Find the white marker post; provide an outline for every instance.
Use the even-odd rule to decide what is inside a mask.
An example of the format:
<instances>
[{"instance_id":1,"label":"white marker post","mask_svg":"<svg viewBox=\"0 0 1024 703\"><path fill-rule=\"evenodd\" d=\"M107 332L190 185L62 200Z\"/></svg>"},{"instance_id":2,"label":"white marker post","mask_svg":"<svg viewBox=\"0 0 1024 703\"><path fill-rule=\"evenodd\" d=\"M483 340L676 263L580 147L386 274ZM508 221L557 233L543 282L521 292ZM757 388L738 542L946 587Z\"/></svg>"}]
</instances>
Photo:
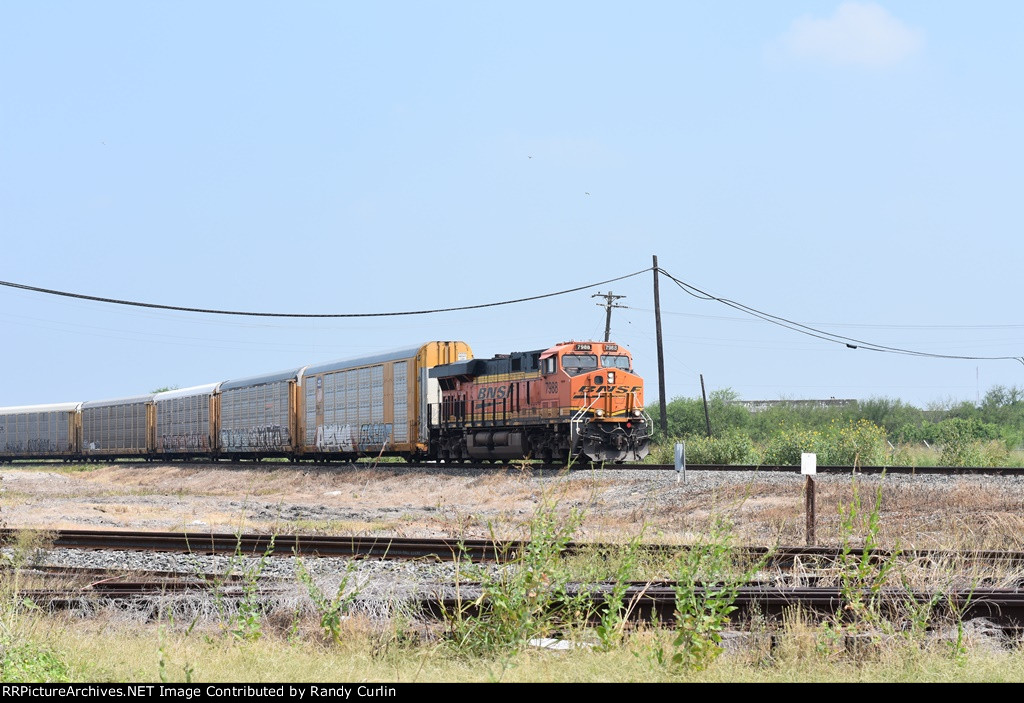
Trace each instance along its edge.
<instances>
[{"instance_id":1,"label":"white marker post","mask_svg":"<svg viewBox=\"0 0 1024 703\"><path fill-rule=\"evenodd\" d=\"M677 473L677 485L681 480L685 480L685 470L686 466L685 449L685 442L675 443L675 469Z\"/></svg>"},{"instance_id":2,"label":"white marker post","mask_svg":"<svg viewBox=\"0 0 1024 703\"><path fill-rule=\"evenodd\" d=\"M801 453L801 474L806 476L805 491L806 533L806 542L808 546L815 546L815 493L813 476L816 475L816 453Z\"/></svg>"}]
</instances>

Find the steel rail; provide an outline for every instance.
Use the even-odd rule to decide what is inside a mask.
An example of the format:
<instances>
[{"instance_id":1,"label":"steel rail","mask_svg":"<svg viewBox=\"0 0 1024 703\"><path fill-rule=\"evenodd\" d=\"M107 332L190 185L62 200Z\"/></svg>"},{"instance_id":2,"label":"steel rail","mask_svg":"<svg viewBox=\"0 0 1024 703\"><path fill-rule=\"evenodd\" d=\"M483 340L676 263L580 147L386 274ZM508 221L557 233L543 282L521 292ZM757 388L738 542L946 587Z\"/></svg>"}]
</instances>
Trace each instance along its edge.
<instances>
[{"instance_id":1,"label":"steel rail","mask_svg":"<svg viewBox=\"0 0 1024 703\"><path fill-rule=\"evenodd\" d=\"M545 464L526 462L514 462L506 465L488 464L431 463L419 463L402 465L407 468L418 469L494 470L499 467L505 469L542 470L580 472L601 470L618 471L626 470L660 472L675 472L674 464L606 463L572 464L567 467L560 464ZM819 474L855 474L872 475L889 474L912 475L948 475L952 476L979 475L1024 476L1024 467L954 467L932 466L820 466L816 467ZM686 466L687 471L787 473L801 473L800 465L744 465L722 464L691 464ZM387 468L390 464L378 464L375 468Z\"/></svg>"},{"instance_id":2,"label":"steel rail","mask_svg":"<svg viewBox=\"0 0 1024 703\"><path fill-rule=\"evenodd\" d=\"M217 583L225 584L245 581L244 574L234 573L217 574L186 571L135 569L128 567L81 567L34 564L17 569L23 576L38 576L45 579L102 579L114 582L129 579L145 580L150 582L185 581ZM10 572L16 569L8 565L0 566L0 573ZM277 577L266 576L262 579L276 579Z\"/></svg>"},{"instance_id":3,"label":"steel rail","mask_svg":"<svg viewBox=\"0 0 1024 703\"><path fill-rule=\"evenodd\" d=\"M452 561L458 558L475 561L511 561L520 556L530 544L519 540L497 541L486 539L408 538L393 536L322 536L99 530L59 530L51 533L48 548L143 551L203 554L234 554L246 556L294 556L396 559L428 559L438 561ZM1024 552L993 550L965 550L913 549L899 550L873 549L865 552L863 547L787 546L737 546L732 550L736 557L754 561L763 561L766 568L789 568L799 563L808 569L833 564L843 559L876 562L894 558L952 563L981 562L1018 566L1024 565ZM568 542L562 553L570 555L588 552L599 556L621 550L626 545L607 543ZM670 554L688 549L687 544L641 544L643 550ZM0 531L0 544L13 542L23 530L3 527Z\"/></svg>"},{"instance_id":4,"label":"steel rail","mask_svg":"<svg viewBox=\"0 0 1024 703\"><path fill-rule=\"evenodd\" d=\"M887 589L875 592L868 589L850 591L835 587L778 587L755 585L737 588L732 604L736 609L728 618L736 625L755 617L779 622L796 609L808 617L845 619L852 600L870 604L883 617L898 620L905 616L908 605L927 606L929 619L940 623L984 618L995 627L1018 634L1024 633L1024 592L1012 589L980 588L934 591ZM134 602L213 591L213 584L163 584L146 581L108 584L80 589L40 589L19 591L19 596L49 609L80 607L89 603L112 602ZM623 594L619 614L630 621L674 624L679 594L676 585L669 581L655 584L634 584ZM461 584L462 597L421 597L416 604L419 613L427 618L486 617L491 609L491 601L480 596L470 584ZM570 601L575 612L583 606L591 624L597 624L610 607L607 600L612 586L605 585L575 585L549 602L549 611L557 621L558 610ZM219 587L217 597L232 599L247 596L241 588ZM704 585L687 590L687 599L702 600L710 595ZM257 595L270 596L281 592L279 588L260 588Z\"/></svg>"},{"instance_id":5,"label":"steel rail","mask_svg":"<svg viewBox=\"0 0 1024 703\"><path fill-rule=\"evenodd\" d=\"M1019 632L1024 631L1024 593L1013 589L979 588L938 592L896 589L873 592L867 589L851 592L835 587L807 587L799 588L752 586L738 588L733 605L737 608L729 618L735 623L757 616L779 621L796 608L806 614L821 617L841 618L846 615L852 597L857 597L861 603L871 603L879 612L898 617L910 603L920 606L930 605L930 615L934 617L964 620L985 618L1002 629ZM677 607L677 589L668 583L648 586L632 586L624 593L620 615L634 621L673 623ZM429 617L450 617L455 614L465 617L487 616L490 603L473 592L462 597L426 598L419 601L420 612ZM570 590L566 595L577 609L583 599L591 614L591 622L596 623L608 608L607 597L609 589L605 588ZM699 586L693 589L693 597L699 602L707 596L706 588ZM555 614L562 603L554 598L550 607Z\"/></svg>"},{"instance_id":6,"label":"steel rail","mask_svg":"<svg viewBox=\"0 0 1024 703\"><path fill-rule=\"evenodd\" d=\"M127 465L178 464L191 467L215 467L227 469L249 468L254 466L282 468L322 469L371 469L465 471L530 470L559 472L567 470L574 472L599 470L620 471L674 471L674 464L574 462L568 465L557 463L548 464L531 460L505 460L492 462L413 462L370 459L359 461L324 461L302 460L262 461L270 457L258 457L243 461L205 458L187 459L163 459L155 457L126 457L121 459L113 458L102 463ZM817 466L819 474L865 474L949 475L953 476L976 475L1024 476L1024 467L960 467L938 466L841 466ZM800 465L782 465L688 464L686 471L800 473ZM0 456L0 463L17 461L25 466L67 463L68 459L58 457L49 462L36 459Z\"/></svg>"}]
</instances>

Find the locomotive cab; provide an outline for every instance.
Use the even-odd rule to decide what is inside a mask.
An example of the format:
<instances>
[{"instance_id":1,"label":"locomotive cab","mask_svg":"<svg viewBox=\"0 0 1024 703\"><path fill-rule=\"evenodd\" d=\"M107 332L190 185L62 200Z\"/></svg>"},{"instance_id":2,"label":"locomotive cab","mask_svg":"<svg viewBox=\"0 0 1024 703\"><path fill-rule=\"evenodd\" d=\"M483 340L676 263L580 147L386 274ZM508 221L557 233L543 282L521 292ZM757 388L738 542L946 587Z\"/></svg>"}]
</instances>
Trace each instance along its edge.
<instances>
[{"instance_id":1,"label":"locomotive cab","mask_svg":"<svg viewBox=\"0 0 1024 703\"><path fill-rule=\"evenodd\" d=\"M631 355L617 344L608 342L567 342L551 349L542 357L548 371L555 367L552 375L561 376L559 384L568 387L571 442L575 453L596 461L641 460L648 452L649 429L651 425L643 410L643 381L633 372Z\"/></svg>"}]
</instances>

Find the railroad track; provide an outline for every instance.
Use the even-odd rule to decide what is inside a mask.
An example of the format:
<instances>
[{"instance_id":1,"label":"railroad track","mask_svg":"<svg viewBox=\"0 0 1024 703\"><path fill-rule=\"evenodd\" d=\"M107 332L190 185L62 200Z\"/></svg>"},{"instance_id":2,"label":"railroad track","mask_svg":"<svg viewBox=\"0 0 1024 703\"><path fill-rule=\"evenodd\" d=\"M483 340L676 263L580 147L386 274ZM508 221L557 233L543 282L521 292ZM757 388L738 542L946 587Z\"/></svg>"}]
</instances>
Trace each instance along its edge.
<instances>
[{"instance_id":1,"label":"railroad track","mask_svg":"<svg viewBox=\"0 0 1024 703\"><path fill-rule=\"evenodd\" d=\"M798 608L802 615L811 619L842 619L849 607L852 596L859 596L862 602L873 601L876 611L897 621L908 613L908 605L927 606L931 622L954 622L983 618L992 626L1014 635L1024 634L1024 593L1014 589L978 588L938 592L894 589L874 593L868 590L852 593L836 587L783 587L749 585L738 588L733 605L737 608L729 618L735 625L756 618L778 622ZM82 588L28 589L19 591L18 596L49 610L71 609L106 603L152 603L171 596L199 596L215 593L217 599L266 598L282 592L282 588L261 586L256 592L246 592L240 587L202 582L164 583L149 581L99 582ZM622 617L633 622L674 623L677 594L675 583L665 582L654 584L633 584L623 595ZM424 618L444 619L458 613L460 617L487 617L491 607L490 602L474 593L473 584L461 584L463 598L427 596L419 599L415 607ZM602 613L606 611L610 584L572 586L566 594L577 613L581 607L590 614L591 624L598 624ZM705 596L704 586L694 588L692 597L699 603ZM556 614L561 603L556 599L549 605Z\"/></svg>"},{"instance_id":2,"label":"railroad track","mask_svg":"<svg viewBox=\"0 0 1024 703\"><path fill-rule=\"evenodd\" d=\"M508 558L527 546L521 542L466 541L383 538L285 536L94 531L61 531L53 534L53 547L266 555L273 541L273 554L319 556L451 559L460 549L483 559ZM43 566L22 570L23 575L39 574L77 582L75 586L60 581L56 587L21 589L17 594L49 609L69 609L105 603L152 604L169 597L236 599L256 597L269 599L291 585L289 579L261 578L257 588L247 590L240 575ZM778 621L797 606L811 618L842 618L854 593L831 584L836 580L816 577L815 570L832 568L842 556L842 550L826 547L746 547L737 548L739 554L755 560L764 560L766 567L783 570L799 565L805 567L798 586L780 586L774 578L746 584L736 592L734 622L739 623L756 616ZM909 604L927 605L936 622L985 618L992 626L1017 635L1024 633L1024 590L986 587L937 592L897 589L859 593L861 600L876 599L878 609L898 620ZM636 621L672 623L676 608L677 585L669 581L631 583L623 598L626 618ZM937 562L947 567L952 563L982 562L1010 566L1024 566L1024 553L992 550L960 552L921 550L896 553L886 550L867 551L868 559L879 561L895 557ZM461 592L464 598L429 596L419 598L415 605L426 618L438 618L457 612L469 617L487 616L489 603L478 598L479 584L461 583L457 590L449 583L448 593ZM572 586L567 595L585 604L595 619L605 609L611 583ZM616 549L613 545L570 543L565 551L570 554L585 549ZM687 548L680 545L650 544L649 549L670 552ZM0 530L0 541L14 538L17 530ZM694 597L701 598L705 590L698 585ZM861 560L863 553L854 552L851 557Z\"/></svg>"},{"instance_id":3,"label":"railroad track","mask_svg":"<svg viewBox=\"0 0 1024 703\"><path fill-rule=\"evenodd\" d=\"M850 603L850 596L857 595L865 602L872 600L880 613L888 612L898 617L910 603L921 606L930 604L932 618L966 621L977 618L984 618L998 628L1018 634L1024 632L1024 593L1013 589L977 588L937 592L895 589L872 593L866 590L858 593L845 592L836 587L808 587L800 588L758 586L739 587L734 604L737 609L730 618L735 622L760 617L778 621L798 607L803 614L819 618L841 618ZM676 609L676 589L672 583L653 585L635 585L627 590L623 598L625 616L634 621L673 623ZM458 612L467 617L485 616L489 608L488 601L449 597L423 599L419 604L422 613L430 617L438 618ZM596 618L606 608L606 597L610 587L589 589L567 595L578 597L573 601L578 607L580 595ZM699 602L706 595L703 586L694 589L694 598Z\"/></svg>"},{"instance_id":4,"label":"railroad track","mask_svg":"<svg viewBox=\"0 0 1024 703\"><path fill-rule=\"evenodd\" d=\"M284 467L308 470L352 469L437 470L446 472L467 470L482 471L509 470L562 472L567 469L577 472L596 470L623 470L661 472L675 472L674 464L611 463L603 464L550 464L521 460L488 463L436 462L386 462L372 461L315 463L299 461L263 461L253 460L240 462L206 460L201 461L171 460L159 463L195 467L217 467L222 468L264 466L276 469ZM976 475L1024 476L1024 467L955 467L933 466L817 466L818 474L865 475L895 474L906 475L946 475L953 476ZM686 471L800 473L800 465L754 465L692 464L686 466ZM152 465L138 460L112 460L105 463L138 466ZM18 461L23 466L40 466L59 465L66 462Z\"/></svg>"},{"instance_id":5,"label":"railroad track","mask_svg":"<svg viewBox=\"0 0 1024 703\"><path fill-rule=\"evenodd\" d=\"M912 475L983 475L1024 476L1024 467L957 467L871 466L820 466L816 469L819 474L839 474L844 475L855 474L874 475L889 474ZM747 472L765 472L800 473L801 466L775 465L729 465L713 464L711 465L687 465L686 471ZM674 465L668 464L624 465L602 466L607 469L621 469L625 468L658 471L675 471Z\"/></svg>"},{"instance_id":6,"label":"railroad track","mask_svg":"<svg viewBox=\"0 0 1024 703\"><path fill-rule=\"evenodd\" d=\"M139 583L165 583L226 584L239 583L245 581L245 576L237 573L228 573L224 574L159 570L144 570L124 568L82 567L41 565L36 564L20 568L21 577L30 577L37 576L44 579L87 583L108 582L113 583L130 579L137 579ZM0 567L0 573L11 572L10 566Z\"/></svg>"},{"instance_id":7,"label":"railroad track","mask_svg":"<svg viewBox=\"0 0 1024 703\"><path fill-rule=\"evenodd\" d=\"M510 561L515 559L529 546L526 542L514 540L465 539L344 536L320 536L99 530L61 530L50 533L47 545L53 548L257 556L294 556L393 559L424 559L450 562L456 558L475 561ZM868 550L866 556L861 549L848 550L847 558L879 562L896 557L930 563L988 563L1011 567L1024 566L1024 552L993 550L956 551L923 549L897 551L881 549ZM766 568L787 569L799 564L809 569L830 567L843 558L843 550L837 547L785 546L738 546L733 549L738 556L753 561L764 560ZM570 542L565 545L564 554L615 552L624 545ZM642 548L651 552L675 553L686 550L688 545L668 544L643 544ZM4 528L0 530L0 544L14 542L23 530Z\"/></svg>"}]
</instances>

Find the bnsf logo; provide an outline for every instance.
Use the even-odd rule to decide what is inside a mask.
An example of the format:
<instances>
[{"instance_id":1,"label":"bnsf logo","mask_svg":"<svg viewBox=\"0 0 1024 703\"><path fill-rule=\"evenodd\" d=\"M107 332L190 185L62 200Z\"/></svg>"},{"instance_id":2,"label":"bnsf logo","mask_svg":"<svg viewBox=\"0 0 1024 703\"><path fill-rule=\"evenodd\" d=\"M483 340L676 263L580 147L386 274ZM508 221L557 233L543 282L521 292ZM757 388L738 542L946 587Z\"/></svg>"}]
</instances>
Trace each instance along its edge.
<instances>
[{"instance_id":1,"label":"bnsf logo","mask_svg":"<svg viewBox=\"0 0 1024 703\"><path fill-rule=\"evenodd\" d=\"M496 387L488 387L480 388L477 398L479 400L504 399L512 396L512 384L508 386Z\"/></svg>"},{"instance_id":2,"label":"bnsf logo","mask_svg":"<svg viewBox=\"0 0 1024 703\"><path fill-rule=\"evenodd\" d=\"M585 385L578 389L577 393L572 397L577 398L581 398L585 395L595 395L600 393L613 394L611 393L626 394L631 394L642 390L642 386L628 386L620 385L616 386L604 385L597 386L591 385Z\"/></svg>"}]
</instances>

